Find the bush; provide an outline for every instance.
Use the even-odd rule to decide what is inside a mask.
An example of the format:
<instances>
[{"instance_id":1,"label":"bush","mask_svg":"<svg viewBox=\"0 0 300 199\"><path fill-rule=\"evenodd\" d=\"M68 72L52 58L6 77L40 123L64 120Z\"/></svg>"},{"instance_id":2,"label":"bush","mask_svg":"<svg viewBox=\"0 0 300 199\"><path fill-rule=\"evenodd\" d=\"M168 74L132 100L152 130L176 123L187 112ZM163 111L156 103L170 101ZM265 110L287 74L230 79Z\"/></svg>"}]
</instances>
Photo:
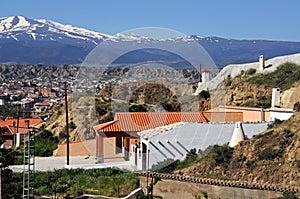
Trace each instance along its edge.
<instances>
[{"instance_id":1,"label":"bush","mask_svg":"<svg viewBox=\"0 0 300 199\"><path fill-rule=\"evenodd\" d=\"M296 166L300 172L300 160L296 160L296 162L295 160Z\"/></svg>"},{"instance_id":2,"label":"bush","mask_svg":"<svg viewBox=\"0 0 300 199\"><path fill-rule=\"evenodd\" d=\"M250 160L246 162L246 167L251 170L255 167L255 160Z\"/></svg>"},{"instance_id":3,"label":"bush","mask_svg":"<svg viewBox=\"0 0 300 199\"><path fill-rule=\"evenodd\" d=\"M147 111L147 106L145 105L139 105L133 104L135 105L131 105L129 108L129 112L147 112L148 110Z\"/></svg>"},{"instance_id":4,"label":"bush","mask_svg":"<svg viewBox=\"0 0 300 199\"><path fill-rule=\"evenodd\" d=\"M278 198L279 199L298 199L298 197L293 193L287 192L283 192L283 196Z\"/></svg>"},{"instance_id":5,"label":"bush","mask_svg":"<svg viewBox=\"0 0 300 199\"><path fill-rule=\"evenodd\" d=\"M174 159L169 158L167 159L166 159L160 162L157 162L157 164L152 165L152 170L157 172L164 173L172 173L175 169L176 171L176 168L178 163L179 162L174 160Z\"/></svg>"},{"instance_id":6,"label":"bush","mask_svg":"<svg viewBox=\"0 0 300 199\"><path fill-rule=\"evenodd\" d=\"M230 75L228 75L225 81L225 86L231 86L233 80L232 79Z\"/></svg>"},{"instance_id":7,"label":"bush","mask_svg":"<svg viewBox=\"0 0 300 199\"><path fill-rule=\"evenodd\" d=\"M277 149L268 148L264 149L261 153L260 151L259 157L258 155L259 160L272 160L277 157L282 157L283 151L283 149L281 148Z\"/></svg>"},{"instance_id":8,"label":"bush","mask_svg":"<svg viewBox=\"0 0 300 199\"><path fill-rule=\"evenodd\" d=\"M152 170L155 171L163 173L172 173L173 171L185 168L189 166L195 162L199 160L199 156L197 153L196 148L192 149L188 152L187 151L186 157L183 161L171 159L171 158L166 159L163 161L159 162L156 164L152 166Z\"/></svg>"},{"instance_id":9,"label":"bush","mask_svg":"<svg viewBox=\"0 0 300 199\"><path fill-rule=\"evenodd\" d=\"M284 120L280 120L276 118L275 119L272 123L268 124L267 130L268 129L270 129L276 127L282 123L283 121Z\"/></svg>"},{"instance_id":10,"label":"bush","mask_svg":"<svg viewBox=\"0 0 300 199\"><path fill-rule=\"evenodd\" d=\"M45 129L42 129L35 137L35 155L38 156L43 157L47 157L52 156L53 152L58 146L57 147L59 140L58 142L58 138L55 136L53 136L51 132Z\"/></svg>"},{"instance_id":11,"label":"bush","mask_svg":"<svg viewBox=\"0 0 300 199\"><path fill-rule=\"evenodd\" d=\"M210 153L210 154L213 159L213 163L212 161L211 166L221 166L225 168L227 167L230 162L231 159L233 154L233 149L231 148L227 145L219 146L220 145L215 145L212 149Z\"/></svg>"},{"instance_id":12,"label":"bush","mask_svg":"<svg viewBox=\"0 0 300 199\"><path fill-rule=\"evenodd\" d=\"M78 127L76 125L72 120L69 124L70 129L76 129Z\"/></svg>"},{"instance_id":13,"label":"bush","mask_svg":"<svg viewBox=\"0 0 300 199\"><path fill-rule=\"evenodd\" d=\"M186 160L191 159L197 158L198 156L196 148L194 148L190 150L186 155Z\"/></svg>"},{"instance_id":14,"label":"bush","mask_svg":"<svg viewBox=\"0 0 300 199\"><path fill-rule=\"evenodd\" d=\"M293 109L294 111L299 112L300 112L300 102L298 101L294 104Z\"/></svg>"},{"instance_id":15,"label":"bush","mask_svg":"<svg viewBox=\"0 0 300 199\"><path fill-rule=\"evenodd\" d=\"M62 113L62 110L60 108L57 112L57 114L59 117Z\"/></svg>"},{"instance_id":16,"label":"bush","mask_svg":"<svg viewBox=\"0 0 300 199\"><path fill-rule=\"evenodd\" d=\"M247 75L252 75L256 73L256 69L252 68L248 69L245 73Z\"/></svg>"},{"instance_id":17,"label":"bush","mask_svg":"<svg viewBox=\"0 0 300 199\"><path fill-rule=\"evenodd\" d=\"M250 99L251 100L247 100L244 104L243 102L243 106L254 107L256 106L256 104L254 100Z\"/></svg>"},{"instance_id":18,"label":"bush","mask_svg":"<svg viewBox=\"0 0 300 199\"><path fill-rule=\"evenodd\" d=\"M203 90L199 93L198 97L199 96L201 98L206 99L210 98L210 94L209 91Z\"/></svg>"}]
</instances>

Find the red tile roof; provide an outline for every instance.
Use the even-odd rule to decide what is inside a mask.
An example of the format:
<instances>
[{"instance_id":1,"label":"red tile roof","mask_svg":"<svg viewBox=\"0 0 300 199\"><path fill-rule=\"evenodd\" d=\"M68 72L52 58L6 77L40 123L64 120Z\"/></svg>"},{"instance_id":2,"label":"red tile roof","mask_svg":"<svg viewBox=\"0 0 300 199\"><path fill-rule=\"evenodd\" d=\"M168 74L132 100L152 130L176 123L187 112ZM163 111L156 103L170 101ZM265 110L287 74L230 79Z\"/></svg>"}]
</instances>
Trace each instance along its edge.
<instances>
[{"instance_id":1,"label":"red tile roof","mask_svg":"<svg viewBox=\"0 0 300 199\"><path fill-rule=\"evenodd\" d=\"M100 130L103 132L136 132L149 129L167 125L172 124L178 122L208 122L202 112L119 112L115 114L114 121L107 122L93 127L96 131Z\"/></svg>"},{"instance_id":2,"label":"red tile roof","mask_svg":"<svg viewBox=\"0 0 300 199\"><path fill-rule=\"evenodd\" d=\"M43 120L40 118L26 118L24 119L19 119L19 122L18 127L19 125L18 131L20 134L24 134L25 132L25 120L29 120L29 127L36 127L38 125L43 123ZM5 119L7 120L0 120L0 127L6 127L10 129L10 131L14 131L14 133L16 133L14 127L17 127L17 119L9 118Z\"/></svg>"}]
</instances>

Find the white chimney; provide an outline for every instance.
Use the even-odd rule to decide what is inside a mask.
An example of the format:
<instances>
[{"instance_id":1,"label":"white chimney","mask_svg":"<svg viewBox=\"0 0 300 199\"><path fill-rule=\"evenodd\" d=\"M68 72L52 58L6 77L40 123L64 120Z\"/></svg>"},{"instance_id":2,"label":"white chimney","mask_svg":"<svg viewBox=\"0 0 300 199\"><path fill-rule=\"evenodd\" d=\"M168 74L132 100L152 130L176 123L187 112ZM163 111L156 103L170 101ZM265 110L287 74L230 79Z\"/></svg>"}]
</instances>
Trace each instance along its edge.
<instances>
[{"instance_id":1,"label":"white chimney","mask_svg":"<svg viewBox=\"0 0 300 199\"><path fill-rule=\"evenodd\" d=\"M239 142L244 140L245 138L245 136L240 122L236 122L234 130L230 141L228 145L230 146L228 147L233 147L237 145Z\"/></svg>"},{"instance_id":2,"label":"white chimney","mask_svg":"<svg viewBox=\"0 0 300 199\"><path fill-rule=\"evenodd\" d=\"M265 59L263 55L260 55L259 60L259 70L262 71L264 70L265 66Z\"/></svg>"},{"instance_id":3,"label":"white chimney","mask_svg":"<svg viewBox=\"0 0 300 199\"><path fill-rule=\"evenodd\" d=\"M272 89L272 93L271 108L272 108L280 106L280 88L274 88Z\"/></svg>"}]
</instances>

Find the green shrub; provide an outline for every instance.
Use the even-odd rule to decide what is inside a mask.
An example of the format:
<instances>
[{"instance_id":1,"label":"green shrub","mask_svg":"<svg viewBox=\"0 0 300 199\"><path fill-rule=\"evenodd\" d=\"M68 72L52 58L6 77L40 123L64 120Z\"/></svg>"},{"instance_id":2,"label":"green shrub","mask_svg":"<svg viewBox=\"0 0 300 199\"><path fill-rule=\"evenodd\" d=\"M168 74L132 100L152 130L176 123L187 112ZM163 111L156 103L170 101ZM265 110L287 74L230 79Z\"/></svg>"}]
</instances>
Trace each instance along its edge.
<instances>
[{"instance_id":1,"label":"green shrub","mask_svg":"<svg viewBox=\"0 0 300 199\"><path fill-rule=\"evenodd\" d=\"M289 88L296 82L300 80L300 66L294 63L288 62L287 63L281 64L274 72L270 73L268 73L268 76L261 74L250 77L248 81L252 83L254 83L258 85L264 85L268 87L278 87L282 89L283 90L285 90Z\"/></svg>"},{"instance_id":2,"label":"green shrub","mask_svg":"<svg viewBox=\"0 0 300 199\"><path fill-rule=\"evenodd\" d=\"M246 162L246 167L251 170L255 167L255 165L256 161L254 160L250 160Z\"/></svg>"},{"instance_id":3,"label":"green shrub","mask_svg":"<svg viewBox=\"0 0 300 199\"><path fill-rule=\"evenodd\" d=\"M225 86L228 86L226 87L231 86L233 80L232 79L230 75L228 75L225 81Z\"/></svg>"},{"instance_id":4,"label":"green shrub","mask_svg":"<svg viewBox=\"0 0 300 199\"><path fill-rule=\"evenodd\" d=\"M248 69L245 73L247 75L252 75L256 73L256 69L252 68Z\"/></svg>"},{"instance_id":5,"label":"green shrub","mask_svg":"<svg viewBox=\"0 0 300 199\"><path fill-rule=\"evenodd\" d=\"M199 157L198 156L196 148L191 149L189 152L188 151L185 158L186 160L191 159Z\"/></svg>"},{"instance_id":6,"label":"green shrub","mask_svg":"<svg viewBox=\"0 0 300 199\"><path fill-rule=\"evenodd\" d=\"M233 154L233 149L231 148L227 145L220 146L215 144L211 151L209 155L210 156L211 156L213 160L212 159L211 166L213 167L217 166L221 166L225 168L227 167L230 162L231 159Z\"/></svg>"},{"instance_id":7,"label":"green shrub","mask_svg":"<svg viewBox=\"0 0 300 199\"><path fill-rule=\"evenodd\" d=\"M265 149L259 153L259 157L258 155L259 160L273 160L273 159L278 157L282 157L283 151L283 149L281 148L277 149L267 148Z\"/></svg>"},{"instance_id":8,"label":"green shrub","mask_svg":"<svg viewBox=\"0 0 300 199\"><path fill-rule=\"evenodd\" d=\"M267 129L270 129L276 127L282 123L283 121L284 120L280 120L276 118L275 119L273 122L269 123Z\"/></svg>"},{"instance_id":9,"label":"green shrub","mask_svg":"<svg viewBox=\"0 0 300 199\"><path fill-rule=\"evenodd\" d=\"M209 91L205 90L202 90L199 94L198 96L201 98L206 99L210 98L210 94Z\"/></svg>"},{"instance_id":10,"label":"green shrub","mask_svg":"<svg viewBox=\"0 0 300 199\"><path fill-rule=\"evenodd\" d=\"M283 196L282 197L278 197L278 199L300 199L294 194L296 193L287 192L283 192Z\"/></svg>"},{"instance_id":11,"label":"green shrub","mask_svg":"<svg viewBox=\"0 0 300 199\"><path fill-rule=\"evenodd\" d=\"M129 112L147 112L147 106L145 105L139 105L134 104L133 106L132 104L129 108Z\"/></svg>"},{"instance_id":12,"label":"green shrub","mask_svg":"<svg viewBox=\"0 0 300 199\"><path fill-rule=\"evenodd\" d=\"M296 164L297 169L298 168L299 171L300 169L300 160L296 160L295 162Z\"/></svg>"},{"instance_id":13,"label":"green shrub","mask_svg":"<svg viewBox=\"0 0 300 199\"><path fill-rule=\"evenodd\" d=\"M300 102L298 101L294 104L293 109L294 111L299 112L300 112Z\"/></svg>"},{"instance_id":14,"label":"green shrub","mask_svg":"<svg viewBox=\"0 0 300 199\"><path fill-rule=\"evenodd\" d=\"M164 173L170 173L174 171L176 169L178 162L173 159L169 158L167 159L166 159L162 161L155 163L157 164L152 165L152 170L157 172Z\"/></svg>"},{"instance_id":15,"label":"green shrub","mask_svg":"<svg viewBox=\"0 0 300 199\"><path fill-rule=\"evenodd\" d=\"M247 100L244 104L243 102L243 106L254 107L256 106L255 100L249 99L251 100Z\"/></svg>"},{"instance_id":16,"label":"green shrub","mask_svg":"<svg viewBox=\"0 0 300 199\"><path fill-rule=\"evenodd\" d=\"M35 176L35 191L38 196L44 195L49 196L59 196L57 195L66 196L68 195L73 196L78 196L84 194L104 195L112 197L121 197L127 195L139 186L139 182L138 175L135 173L113 168L107 168L103 169L91 169L87 170L81 169L66 169L44 172L37 172Z\"/></svg>"},{"instance_id":17,"label":"green shrub","mask_svg":"<svg viewBox=\"0 0 300 199\"><path fill-rule=\"evenodd\" d=\"M44 157L48 157L53 155L53 152L57 147L59 141L58 138L59 137L53 136L51 132L45 129L42 129L40 132L39 131L35 137L35 155L37 156Z\"/></svg>"},{"instance_id":18,"label":"green shrub","mask_svg":"<svg viewBox=\"0 0 300 199\"><path fill-rule=\"evenodd\" d=\"M70 129L76 129L78 127L76 125L72 120L69 124Z\"/></svg>"}]
</instances>

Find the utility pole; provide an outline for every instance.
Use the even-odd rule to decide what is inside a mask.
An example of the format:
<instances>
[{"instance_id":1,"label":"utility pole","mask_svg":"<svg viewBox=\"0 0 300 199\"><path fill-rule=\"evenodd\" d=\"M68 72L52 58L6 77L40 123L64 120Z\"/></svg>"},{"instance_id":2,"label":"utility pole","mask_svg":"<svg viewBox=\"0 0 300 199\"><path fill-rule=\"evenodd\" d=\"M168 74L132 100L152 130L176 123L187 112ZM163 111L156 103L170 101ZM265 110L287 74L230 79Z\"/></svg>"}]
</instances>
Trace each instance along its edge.
<instances>
[{"instance_id":1,"label":"utility pole","mask_svg":"<svg viewBox=\"0 0 300 199\"><path fill-rule=\"evenodd\" d=\"M149 188L148 190L149 186L148 184L149 172L149 159L150 155L148 154L150 154L150 150L148 149L147 152L148 152L147 155L148 156L147 159L147 174L146 181L147 187L146 185L147 189L147 195L149 195ZM148 145L147 147L148 148Z\"/></svg>"},{"instance_id":2,"label":"utility pole","mask_svg":"<svg viewBox=\"0 0 300 199\"><path fill-rule=\"evenodd\" d=\"M65 97L65 101L66 117L66 133L67 149L67 163L65 164L69 165L69 130L68 115L68 108L67 93L67 82L64 82L64 87Z\"/></svg>"},{"instance_id":3,"label":"utility pole","mask_svg":"<svg viewBox=\"0 0 300 199\"><path fill-rule=\"evenodd\" d=\"M201 68L201 64L199 64L199 82L202 82L202 76L201 73L202 75Z\"/></svg>"},{"instance_id":4,"label":"utility pole","mask_svg":"<svg viewBox=\"0 0 300 199\"><path fill-rule=\"evenodd\" d=\"M0 199L2 199L2 163L0 163Z\"/></svg>"},{"instance_id":5,"label":"utility pole","mask_svg":"<svg viewBox=\"0 0 300 199\"><path fill-rule=\"evenodd\" d=\"M35 160L34 149L35 151L34 144L34 137L35 131L29 127L29 120L25 120L25 128L27 132L24 135L24 158L23 163L24 161L23 170L23 198L25 199L25 198L29 199L33 197L34 195L34 180L33 180L35 168Z\"/></svg>"}]
</instances>

